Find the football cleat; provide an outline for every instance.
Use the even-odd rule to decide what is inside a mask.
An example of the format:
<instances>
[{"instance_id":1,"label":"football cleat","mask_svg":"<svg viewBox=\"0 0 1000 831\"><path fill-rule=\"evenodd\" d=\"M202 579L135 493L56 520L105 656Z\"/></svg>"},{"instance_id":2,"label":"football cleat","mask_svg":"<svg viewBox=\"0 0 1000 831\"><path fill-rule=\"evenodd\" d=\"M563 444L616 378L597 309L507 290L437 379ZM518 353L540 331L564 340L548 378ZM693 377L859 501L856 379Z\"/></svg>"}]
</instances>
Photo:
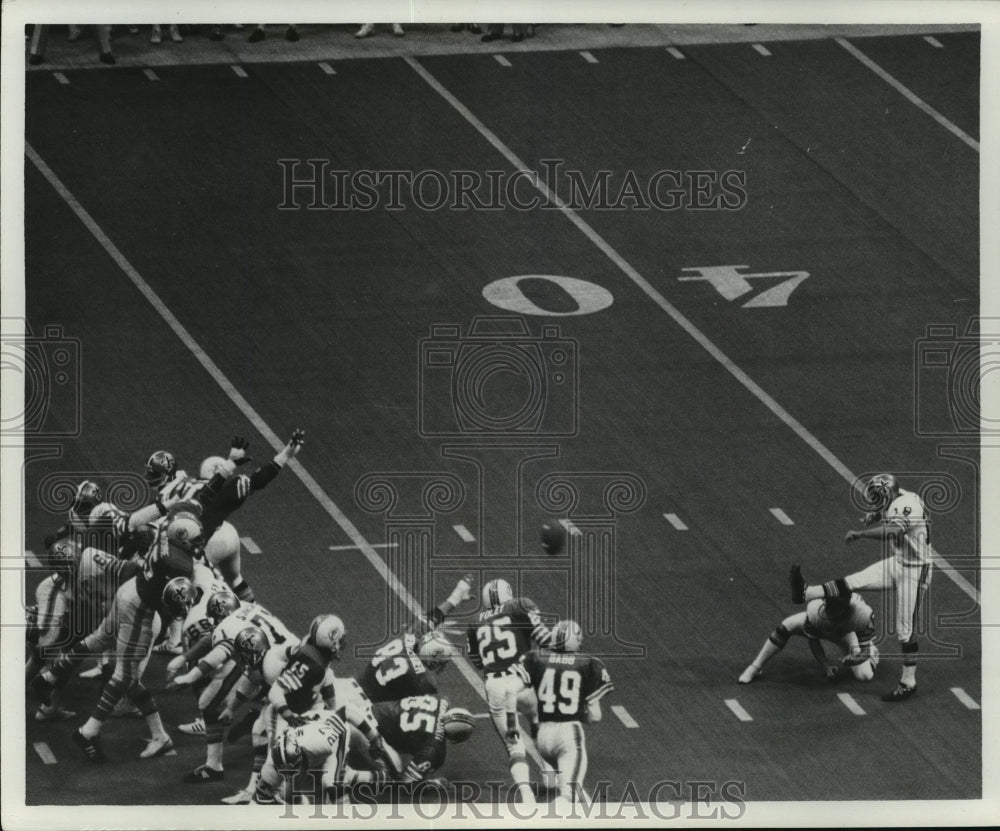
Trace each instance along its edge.
<instances>
[{"instance_id":1,"label":"football cleat","mask_svg":"<svg viewBox=\"0 0 1000 831\"><path fill-rule=\"evenodd\" d=\"M443 633L437 630L433 630L422 637L417 646L417 655L426 666L436 672L441 672L448 664L456 653L454 646Z\"/></svg>"},{"instance_id":2,"label":"football cleat","mask_svg":"<svg viewBox=\"0 0 1000 831\"><path fill-rule=\"evenodd\" d=\"M805 600L805 595L806 583L799 564L793 564L789 573L789 577L792 594L792 602L796 604L802 604Z\"/></svg>"},{"instance_id":3,"label":"football cleat","mask_svg":"<svg viewBox=\"0 0 1000 831\"><path fill-rule=\"evenodd\" d=\"M208 765L202 765L183 775L182 782L186 784L202 784L211 782L224 780L224 771L209 767Z\"/></svg>"},{"instance_id":4,"label":"football cleat","mask_svg":"<svg viewBox=\"0 0 1000 831\"><path fill-rule=\"evenodd\" d=\"M306 641L319 648L331 651L335 657L338 657L346 636L346 628L340 617L332 614L320 614L312 621L309 631L306 637Z\"/></svg>"},{"instance_id":5,"label":"football cleat","mask_svg":"<svg viewBox=\"0 0 1000 831\"><path fill-rule=\"evenodd\" d=\"M79 672L78 677L85 679L91 679L101 677L103 673L102 665L99 663L89 669Z\"/></svg>"},{"instance_id":6,"label":"football cleat","mask_svg":"<svg viewBox=\"0 0 1000 831\"><path fill-rule=\"evenodd\" d=\"M468 710L458 707L447 710L442 718L446 739L455 743L463 742L469 739L476 726L476 720Z\"/></svg>"},{"instance_id":7,"label":"football cleat","mask_svg":"<svg viewBox=\"0 0 1000 831\"><path fill-rule=\"evenodd\" d=\"M240 600L235 595L228 591L220 591L213 594L209 599L206 606L206 611L208 615L217 626L224 619L241 607Z\"/></svg>"},{"instance_id":8,"label":"football cleat","mask_svg":"<svg viewBox=\"0 0 1000 831\"><path fill-rule=\"evenodd\" d=\"M234 641L234 656L239 664L247 671L258 668L270 646L269 642L264 632L256 627L250 626L240 631Z\"/></svg>"},{"instance_id":9,"label":"football cleat","mask_svg":"<svg viewBox=\"0 0 1000 831\"><path fill-rule=\"evenodd\" d=\"M483 588L483 597L488 607L493 608L501 606L513 599L513 592L509 583L503 579L494 579L486 583Z\"/></svg>"},{"instance_id":10,"label":"football cleat","mask_svg":"<svg viewBox=\"0 0 1000 831\"><path fill-rule=\"evenodd\" d=\"M81 748L89 761L96 763L101 763L108 760L102 749L99 736L89 738L83 735L78 728L72 735L72 742Z\"/></svg>"},{"instance_id":11,"label":"football cleat","mask_svg":"<svg viewBox=\"0 0 1000 831\"><path fill-rule=\"evenodd\" d=\"M245 788L230 796L222 798L221 802L226 804L237 805L250 804L254 795L254 789L249 788Z\"/></svg>"},{"instance_id":12,"label":"football cleat","mask_svg":"<svg viewBox=\"0 0 1000 831\"><path fill-rule=\"evenodd\" d=\"M145 465L145 478L149 486L154 490L158 490L176 474L177 468L175 457L169 451L157 451L149 456Z\"/></svg>"},{"instance_id":13,"label":"football cleat","mask_svg":"<svg viewBox=\"0 0 1000 831\"><path fill-rule=\"evenodd\" d=\"M162 738L155 738L148 740L146 748L140 754L140 758L146 759L150 758L154 758L161 755L176 755L174 749L172 741L169 736L164 735Z\"/></svg>"},{"instance_id":14,"label":"football cleat","mask_svg":"<svg viewBox=\"0 0 1000 831\"><path fill-rule=\"evenodd\" d=\"M178 728L179 732L187 735L198 736L204 735L206 731L205 723L203 717L200 716L192 722L179 725Z\"/></svg>"},{"instance_id":15,"label":"football cleat","mask_svg":"<svg viewBox=\"0 0 1000 831\"><path fill-rule=\"evenodd\" d=\"M894 689L885 694L881 697L882 701L896 703L904 700L914 695L917 688L916 684L908 685L900 681Z\"/></svg>"},{"instance_id":16,"label":"football cleat","mask_svg":"<svg viewBox=\"0 0 1000 831\"><path fill-rule=\"evenodd\" d=\"M558 652L579 652L582 646L583 633L578 623L567 619L558 622L552 631L551 648Z\"/></svg>"},{"instance_id":17,"label":"football cleat","mask_svg":"<svg viewBox=\"0 0 1000 831\"><path fill-rule=\"evenodd\" d=\"M870 507L872 512L883 512L899 494L899 489L895 478L892 474L884 473L872 477L866 485L863 494L865 500Z\"/></svg>"},{"instance_id":18,"label":"football cleat","mask_svg":"<svg viewBox=\"0 0 1000 831\"><path fill-rule=\"evenodd\" d=\"M186 616L188 612L196 603L196 590L190 579L181 575L170 580L165 586L162 593L161 599L163 610L170 619L180 619Z\"/></svg>"}]
</instances>

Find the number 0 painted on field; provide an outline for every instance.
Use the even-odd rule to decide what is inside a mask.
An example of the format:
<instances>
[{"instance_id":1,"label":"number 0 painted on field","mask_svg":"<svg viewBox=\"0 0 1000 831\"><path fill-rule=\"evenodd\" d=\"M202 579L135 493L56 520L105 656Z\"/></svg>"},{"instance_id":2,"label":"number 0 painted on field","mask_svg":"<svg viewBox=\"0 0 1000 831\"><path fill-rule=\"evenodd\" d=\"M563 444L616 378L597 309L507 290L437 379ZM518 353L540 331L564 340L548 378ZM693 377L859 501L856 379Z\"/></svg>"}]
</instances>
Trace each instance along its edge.
<instances>
[{"instance_id":1,"label":"number 0 painted on field","mask_svg":"<svg viewBox=\"0 0 1000 831\"><path fill-rule=\"evenodd\" d=\"M526 274L503 278L490 283L483 290L483 296L492 304L502 309L516 313L546 316L572 316L590 314L601 311L612 305L614 299L611 293L599 285L585 280L556 275ZM521 280L547 280L560 288L574 300L578 308L573 311L554 311L542 308L525 295L520 286Z\"/></svg>"}]
</instances>

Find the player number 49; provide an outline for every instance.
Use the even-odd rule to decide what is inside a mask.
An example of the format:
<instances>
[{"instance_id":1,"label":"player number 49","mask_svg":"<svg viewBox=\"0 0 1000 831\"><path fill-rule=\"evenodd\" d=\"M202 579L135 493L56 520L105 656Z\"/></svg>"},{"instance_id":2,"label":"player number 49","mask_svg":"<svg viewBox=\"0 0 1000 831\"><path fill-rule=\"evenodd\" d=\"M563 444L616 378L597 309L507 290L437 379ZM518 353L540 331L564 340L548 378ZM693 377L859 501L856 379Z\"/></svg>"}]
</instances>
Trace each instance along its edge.
<instances>
[{"instance_id":1,"label":"player number 49","mask_svg":"<svg viewBox=\"0 0 1000 831\"><path fill-rule=\"evenodd\" d=\"M550 667L544 672L541 683L538 688L538 697L542 704L543 712L551 714L558 712L565 715L572 715L578 713L580 696L581 678L580 673L574 670L563 671L559 676L559 688L557 692L555 682L556 670Z\"/></svg>"}]
</instances>

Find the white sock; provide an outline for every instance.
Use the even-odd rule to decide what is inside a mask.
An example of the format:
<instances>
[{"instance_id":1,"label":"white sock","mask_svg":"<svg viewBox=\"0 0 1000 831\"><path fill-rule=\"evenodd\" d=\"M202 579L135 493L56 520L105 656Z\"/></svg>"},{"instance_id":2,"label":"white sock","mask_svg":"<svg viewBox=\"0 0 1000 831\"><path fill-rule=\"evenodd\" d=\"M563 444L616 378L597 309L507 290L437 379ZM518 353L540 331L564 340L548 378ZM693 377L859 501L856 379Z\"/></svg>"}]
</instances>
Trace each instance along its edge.
<instances>
[{"instance_id":1,"label":"white sock","mask_svg":"<svg viewBox=\"0 0 1000 831\"><path fill-rule=\"evenodd\" d=\"M902 669L901 681L908 686L914 686L916 683L915 677L916 667L915 665L904 665Z\"/></svg>"},{"instance_id":2,"label":"white sock","mask_svg":"<svg viewBox=\"0 0 1000 831\"><path fill-rule=\"evenodd\" d=\"M159 712L154 712L144 717L145 721L151 732L153 739L165 739L169 737L164 728Z\"/></svg>"},{"instance_id":3,"label":"white sock","mask_svg":"<svg viewBox=\"0 0 1000 831\"><path fill-rule=\"evenodd\" d=\"M206 744L206 762L207 766L217 770L223 770L223 742L215 742L210 744Z\"/></svg>"}]
</instances>

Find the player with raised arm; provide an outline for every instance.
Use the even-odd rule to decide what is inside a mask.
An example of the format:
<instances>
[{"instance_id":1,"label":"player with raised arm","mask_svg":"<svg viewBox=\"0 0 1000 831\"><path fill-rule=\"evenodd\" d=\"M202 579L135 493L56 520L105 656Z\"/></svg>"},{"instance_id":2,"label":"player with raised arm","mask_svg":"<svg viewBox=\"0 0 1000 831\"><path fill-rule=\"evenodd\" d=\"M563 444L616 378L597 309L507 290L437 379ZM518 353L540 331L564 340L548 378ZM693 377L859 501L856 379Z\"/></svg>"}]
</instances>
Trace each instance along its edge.
<instances>
[{"instance_id":1,"label":"player with raised arm","mask_svg":"<svg viewBox=\"0 0 1000 831\"><path fill-rule=\"evenodd\" d=\"M572 620L562 620L552 629L551 650L530 651L525 658L524 665L537 696L539 724L537 734L537 745L541 757L555 768L559 796L571 802L577 801L586 775L588 759L582 722L595 723L603 718L599 700L614 688L609 675L600 659L581 653L583 636L580 626Z\"/></svg>"},{"instance_id":2,"label":"player with raised arm","mask_svg":"<svg viewBox=\"0 0 1000 831\"><path fill-rule=\"evenodd\" d=\"M519 704L532 708L533 696L530 691L530 681L520 659L535 646L547 647L552 635L542 621L536 605L528 598L514 598L512 588L505 579L493 579L483 586L483 600L486 607L468 630L469 657L472 663L484 672L486 698L492 720L508 754L511 775L523 803L536 804L531 788L525 744L518 726ZM526 690L529 694L519 702L519 698Z\"/></svg>"},{"instance_id":3,"label":"player with raised arm","mask_svg":"<svg viewBox=\"0 0 1000 831\"><path fill-rule=\"evenodd\" d=\"M787 617L772 631L754 660L739 677L739 683L748 684L760 676L764 665L783 649L793 635L804 636L816 661L829 680L836 680L842 665L849 666L855 678L865 681L872 680L879 660L878 648L872 643L875 634L874 613L859 595L853 593L847 596L839 596L825 600L818 599L810 601L805 611ZM829 663L822 642L825 640L838 645L844 654L840 663Z\"/></svg>"},{"instance_id":4,"label":"player with raised arm","mask_svg":"<svg viewBox=\"0 0 1000 831\"><path fill-rule=\"evenodd\" d=\"M915 630L923 599L929 587L932 574L932 551L930 543L930 520L923 502L917 494L900 488L892 474L877 474L868 481L863 493L870 510L862 520L863 529L847 531L844 542L850 544L859 539L873 540L882 544L886 556L863 570L820 585L807 585L798 565L793 565L790 574L793 602L800 603L823 598L849 597L853 591L895 589L896 630L904 657L901 677L896 687L881 697L883 701L894 702L904 701L915 693L918 644L915 638Z\"/></svg>"}]
</instances>

